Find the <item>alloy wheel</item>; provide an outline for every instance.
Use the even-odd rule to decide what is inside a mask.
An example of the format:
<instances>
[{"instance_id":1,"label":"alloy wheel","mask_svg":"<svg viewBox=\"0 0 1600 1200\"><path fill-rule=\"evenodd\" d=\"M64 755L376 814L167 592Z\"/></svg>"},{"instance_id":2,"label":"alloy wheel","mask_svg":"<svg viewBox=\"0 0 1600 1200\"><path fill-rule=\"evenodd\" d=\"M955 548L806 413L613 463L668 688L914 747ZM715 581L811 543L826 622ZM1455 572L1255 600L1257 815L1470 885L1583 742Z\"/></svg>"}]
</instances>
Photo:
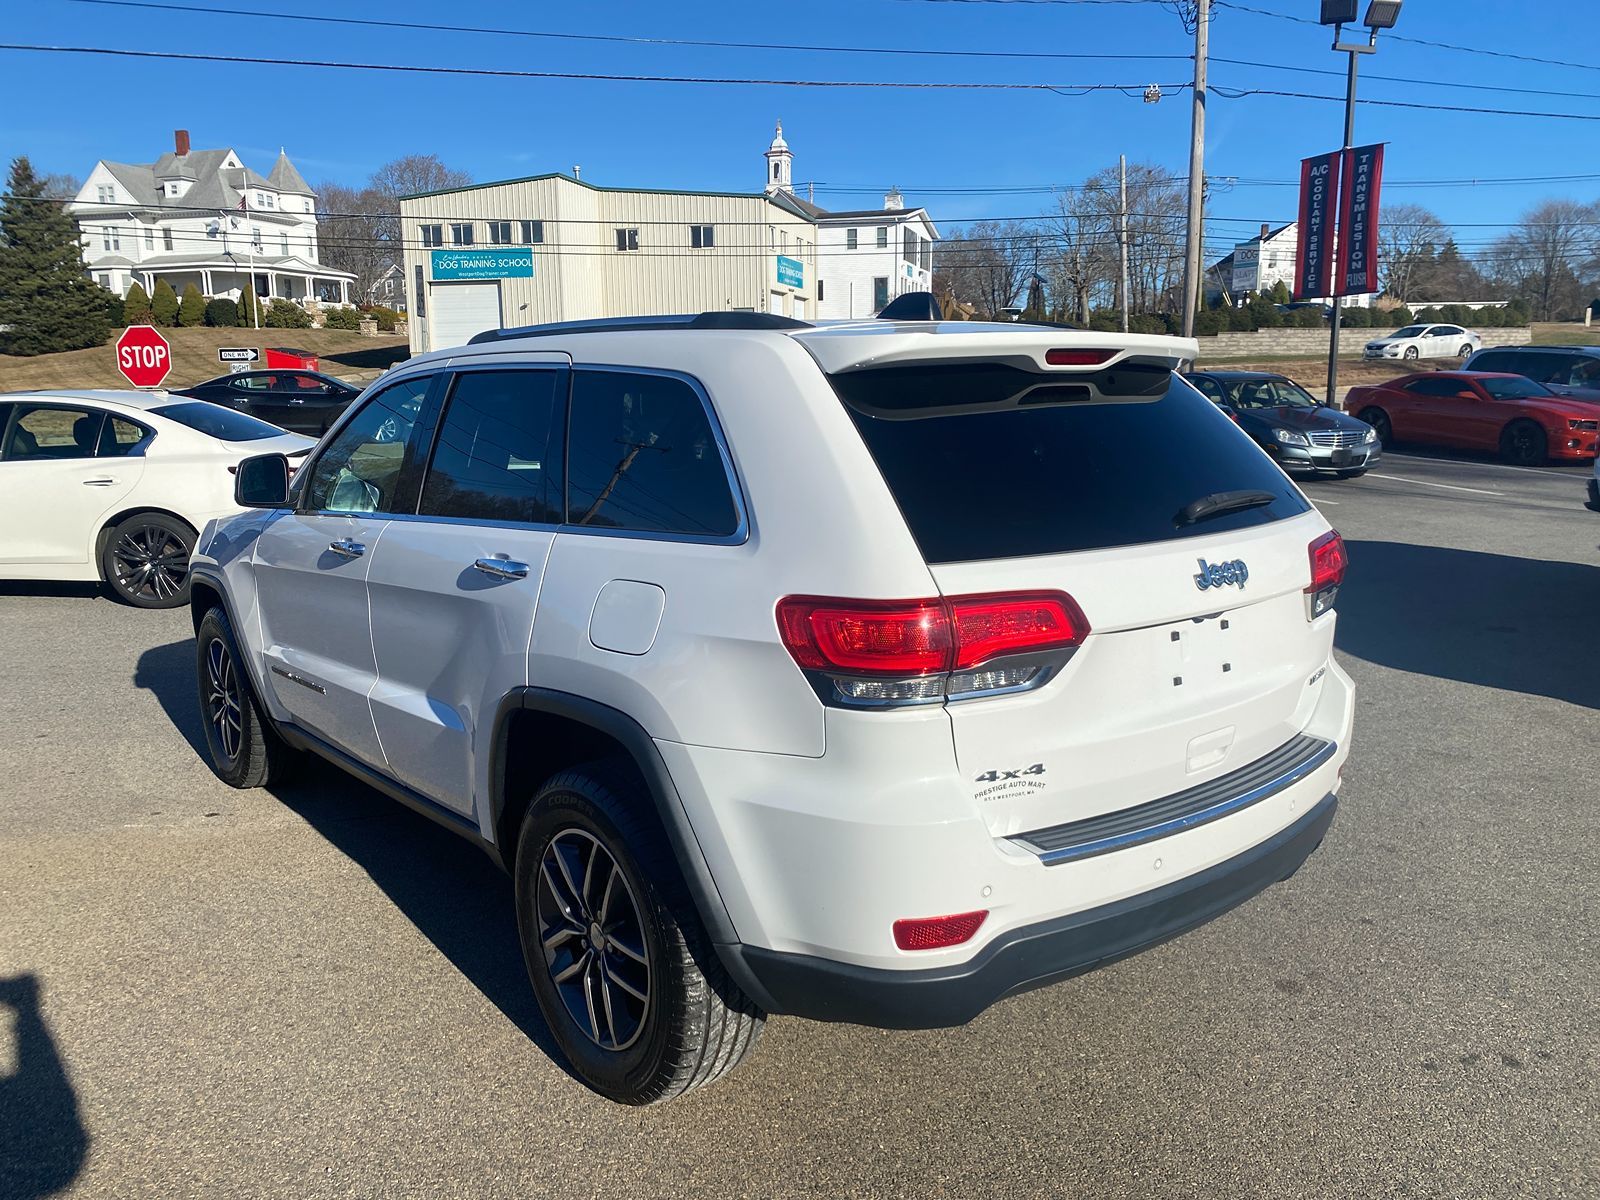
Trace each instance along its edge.
<instances>
[{"instance_id":1,"label":"alloy wheel","mask_svg":"<svg viewBox=\"0 0 1600 1200\"><path fill-rule=\"evenodd\" d=\"M151 524L120 530L112 550L114 584L131 597L159 601L170 600L181 592L187 580L189 551L183 540L170 530Z\"/></svg>"},{"instance_id":2,"label":"alloy wheel","mask_svg":"<svg viewBox=\"0 0 1600 1200\"><path fill-rule=\"evenodd\" d=\"M631 884L618 862L598 839L584 829L568 828L556 834L546 845L540 862L536 906L540 940L548 973L574 1022L593 1043L607 1051L624 1051L641 1036L651 1001L651 966L638 903Z\"/></svg>"},{"instance_id":3,"label":"alloy wheel","mask_svg":"<svg viewBox=\"0 0 1600 1200\"><path fill-rule=\"evenodd\" d=\"M237 759L242 741L243 725L242 697L237 673L228 646L219 638L213 638L208 645L206 657L207 679L206 714L226 762L231 764Z\"/></svg>"}]
</instances>

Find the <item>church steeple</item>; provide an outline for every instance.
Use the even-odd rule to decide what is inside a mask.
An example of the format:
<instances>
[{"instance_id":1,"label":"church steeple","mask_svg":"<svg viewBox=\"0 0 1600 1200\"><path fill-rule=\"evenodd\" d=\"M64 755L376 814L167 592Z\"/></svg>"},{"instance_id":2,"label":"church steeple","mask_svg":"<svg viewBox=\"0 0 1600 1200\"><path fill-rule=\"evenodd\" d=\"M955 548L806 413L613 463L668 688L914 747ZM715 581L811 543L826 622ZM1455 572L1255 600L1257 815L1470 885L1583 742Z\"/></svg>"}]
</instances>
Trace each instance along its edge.
<instances>
[{"instance_id":1,"label":"church steeple","mask_svg":"<svg viewBox=\"0 0 1600 1200\"><path fill-rule=\"evenodd\" d=\"M783 136L781 120L777 124L774 138L765 154L767 165L765 190L769 193L779 191L792 192L792 167L793 155Z\"/></svg>"}]
</instances>

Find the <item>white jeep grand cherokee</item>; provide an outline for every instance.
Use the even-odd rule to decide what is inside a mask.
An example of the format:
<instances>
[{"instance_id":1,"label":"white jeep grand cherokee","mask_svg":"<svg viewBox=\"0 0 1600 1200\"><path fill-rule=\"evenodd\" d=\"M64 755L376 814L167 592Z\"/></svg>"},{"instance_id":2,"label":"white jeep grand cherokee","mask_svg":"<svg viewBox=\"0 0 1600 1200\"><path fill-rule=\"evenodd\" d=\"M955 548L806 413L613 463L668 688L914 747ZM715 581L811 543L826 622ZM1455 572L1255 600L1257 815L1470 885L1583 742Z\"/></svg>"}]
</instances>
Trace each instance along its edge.
<instances>
[{"instance_id":1,"label":"white jeep grand cherokee","mask_svg":"<svg viewBox=\"0 0 1600 1200\"><path fill-rule=\"evenodd\" d=\"M199 686L214 770L239 788L269 783L296 751L312 751L480 844L512 874L526 966L545 1019L583 1080L619 1102L660 1102L719 1077L750 1052L768 1012L905 1029L959 1025L1003 997L1105 964L1205 922L1295 872L1329 829L1352 725L1352 684L1330 655L1344 545L1291 481L1173 368L1196 354L1193 341L1022 326L883 320L814 326L771 315L726 313L506 330L408 362L358 400L290 482L280 456L242 463L237 498L257 511L207 528L192 567Z\"/></svg>"}]
</instances>

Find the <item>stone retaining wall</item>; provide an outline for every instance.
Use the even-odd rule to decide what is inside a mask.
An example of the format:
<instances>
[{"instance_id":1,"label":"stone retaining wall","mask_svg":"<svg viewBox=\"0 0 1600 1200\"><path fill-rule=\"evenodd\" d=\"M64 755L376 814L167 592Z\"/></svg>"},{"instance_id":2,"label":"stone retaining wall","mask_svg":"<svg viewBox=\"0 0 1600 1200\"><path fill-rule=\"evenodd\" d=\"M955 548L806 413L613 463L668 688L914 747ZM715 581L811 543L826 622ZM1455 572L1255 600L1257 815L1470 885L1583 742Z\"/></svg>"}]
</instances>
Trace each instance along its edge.
<instances>
[{"instance_id":1,"label":"stone retaining wall","mask_svg":"<svg viewBox=\"0 0 1600 1200\"><path fill-rule=\"evenodd\" d=\"M1201 361L1232 357L1259 357L1277 355L1327 355L1330 335L1327 329L1280 328L1259 330L1254 332L1227 332L1198 339ZM1528 344L1532 339L1531 327L1521 327L1472 329L1482 337L1484 346ZM1394 328L1346 328L1341 329L1341 355L1357 355L1365 342L1389 335Z\"/></svg>"}]
</instances>

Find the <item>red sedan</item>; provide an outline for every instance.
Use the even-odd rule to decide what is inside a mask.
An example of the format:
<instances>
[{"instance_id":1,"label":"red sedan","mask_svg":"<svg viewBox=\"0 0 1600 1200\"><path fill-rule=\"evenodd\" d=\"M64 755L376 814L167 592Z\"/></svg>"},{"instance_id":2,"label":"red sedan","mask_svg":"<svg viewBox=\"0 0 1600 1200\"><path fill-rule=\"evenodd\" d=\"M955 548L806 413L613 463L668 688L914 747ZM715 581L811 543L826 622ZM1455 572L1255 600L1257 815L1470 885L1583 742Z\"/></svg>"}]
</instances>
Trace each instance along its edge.
<instances>
[{"instance_id":1,"label":"red sedan","mask_svg":"<svg viewBox=\"0 0 1600 1200\"><path fill-rule=\"evenodd\" d=\"M1508 461L1521 465L1540 465L1549 460L1570 461L1596 458L1600 426L1600 405L1559 395L1543 385L1519 375L1460 371L1416 373L1381 385L1351 388L1343 404L1346 412L1373 426L1385 448L1395 441L1498 453Z\"/></svg>"}]
</instances>

